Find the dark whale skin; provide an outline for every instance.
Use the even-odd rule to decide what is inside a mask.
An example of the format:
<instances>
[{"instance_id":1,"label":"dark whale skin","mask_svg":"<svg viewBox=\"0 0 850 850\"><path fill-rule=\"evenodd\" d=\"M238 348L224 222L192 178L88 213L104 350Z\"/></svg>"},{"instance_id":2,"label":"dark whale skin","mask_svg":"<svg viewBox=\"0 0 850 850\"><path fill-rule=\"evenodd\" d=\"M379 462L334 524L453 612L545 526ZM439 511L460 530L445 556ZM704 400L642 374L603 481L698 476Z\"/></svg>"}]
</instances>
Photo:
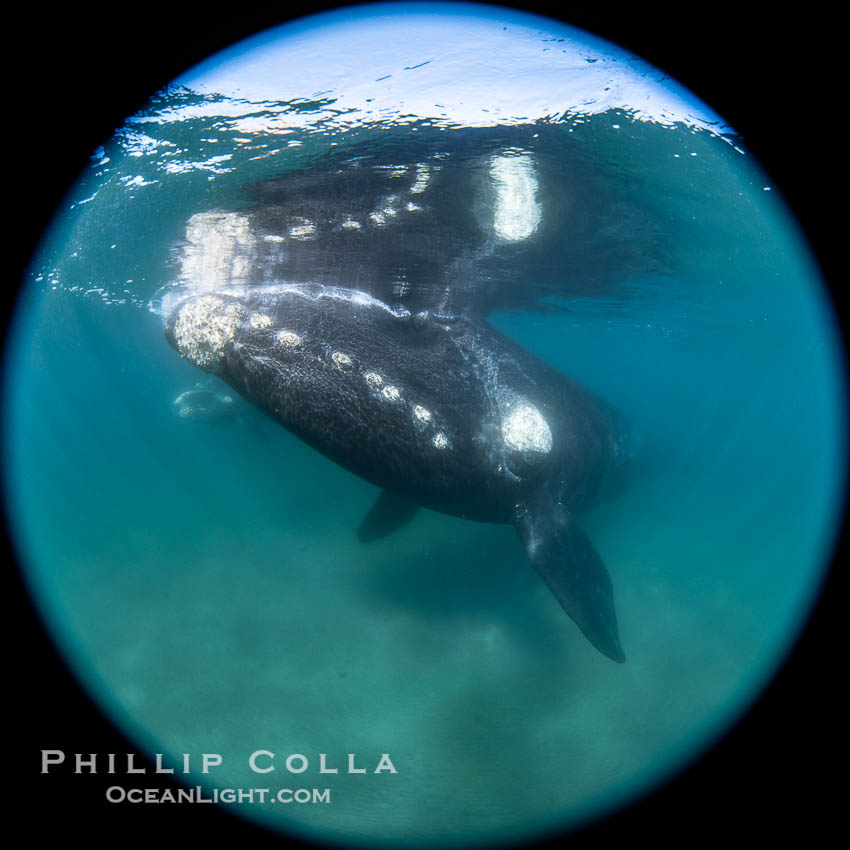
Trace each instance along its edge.
<instances>
[{"instance_id":1,"label":"dark whale skin","mask_svg":"<svg viewBox=\"0 0 850 850\"><path fill-rule=\"evenodd\" d=\"M216 374L265 413L326 457L384 490L385 507L397 497L423 507L472 520L515 524L530 558L566 610L601 652L622 661L609 575L573 517L592 503L609 471L622 464L624 449L616 414L580 384L529 353L481 320L395 310L360 291L315 285L283 284L264 288L234 288L180 300L165 322L168 343L199 367ZM380 499L370 516L390 522L386 530L360 537L373 540L407 521L416 510L386 511Z\"/></svg>"}]
</instances>

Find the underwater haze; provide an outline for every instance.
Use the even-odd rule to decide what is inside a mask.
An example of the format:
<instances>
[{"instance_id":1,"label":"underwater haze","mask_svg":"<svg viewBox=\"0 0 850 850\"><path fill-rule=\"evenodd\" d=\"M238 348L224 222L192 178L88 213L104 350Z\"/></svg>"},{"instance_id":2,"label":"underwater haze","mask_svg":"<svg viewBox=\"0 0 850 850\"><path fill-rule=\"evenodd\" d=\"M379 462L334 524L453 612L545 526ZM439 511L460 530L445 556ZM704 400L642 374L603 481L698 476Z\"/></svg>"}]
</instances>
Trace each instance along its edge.
<instances>
[{"instance_id":1,"label":"underwater haze","mask_svg":"<svg viewBox=\"0 0 850 850\"><path fill-rule=\"evenodd\" d=\"M180 767L180 754L220 753L223 765L205 777L194 762L188 786L330 788L328 804L244 804L241 813L283 833L351 846L477 846L523 840L586 823L653 788L711 745L753 702L783 661L808 615L835 540L845 484L846 396L837 325L822 280L789 210L730 127L688 92L625 51L560 23L494 7L399 4L330 13L275 29L213 58L160 92L98 151L55 220L25 281L7 346L3 426L8 519L27 583L51 633L86 689L142 750ZM530 565L514 529L424 511L389 538L364 546L355 533L379 490L321 456L168 346L162 328L168 305L183 294L295 280L357 288L397 308L479 315L531 353L581 382L622 414L635 448L623 490L584 514L583 524L612 577L625 665L613 664L586 641ZM337 215L364 237L351 251L321 229ZM277 754L275 774L251 773L247 756L262 748ZM286 774L283 760L295 752L310 760L305 774ZM345 773L350 752L367 774ZM319 753L340 772L319 774ZM396 771L372 772L387 753Z\"/></svg>"}]
</instances>

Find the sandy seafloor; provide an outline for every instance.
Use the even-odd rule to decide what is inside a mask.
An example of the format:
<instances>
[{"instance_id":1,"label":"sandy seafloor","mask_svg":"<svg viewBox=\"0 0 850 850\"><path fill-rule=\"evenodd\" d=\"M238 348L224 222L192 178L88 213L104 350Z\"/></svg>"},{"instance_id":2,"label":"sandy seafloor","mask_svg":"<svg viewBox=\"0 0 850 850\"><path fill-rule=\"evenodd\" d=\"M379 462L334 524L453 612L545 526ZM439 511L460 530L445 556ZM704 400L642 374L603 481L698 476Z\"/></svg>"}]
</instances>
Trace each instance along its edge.
<instances>
[{"instance_id":1,"label":"sandy seafloor","mask_svg":"<svg viewBox=\"0 0 850 850\"><path fill-rule=\"evenodd\" d=\"M211 425L181 421L172 414L171 400L203 377L168 347L147 301L174 271L170 252L189 214L232 202L240 186L238 132L221 133L215 155L234 154L226 169L167 169L167 145L140 148L125 139L98 156L33 271L31 290L9 352L7 439L10 518L37 602L75 670L109 713L150 753L222 753L216 786L331 788L332 806L251 807L252 814L300 833L377 840L506 837L575 821L652 785L706 745L756 696L796 633L818 582L836 523L843 460L841 390L834 327L816 275L781 203L744 153L707 131L631 122L628 143L618 135L623 116L602 113L572 128L577 168L611 167L610 153L623 144L629 199L653 209L669 254L665 275L629 279L629 298L567 300L563 311L496 310L489 318L500 330L613 403L645 437L645 451L624 495L589 512L582 522L612 574L626 665L613 665L586 642L530 567L512 527L475 524L428 512L387 540L364 547L353 533L378 491L313 452L246 404L237 421ZM348 752L370 768L389 752L398 774L255 776L246 759L257 748L343 765ZM186 122L173 127L187 162L210 162L209 124ZM253 179L302 166L312 140L306 135L296 154L244 164Z\"/></svg>"}]
</instances>

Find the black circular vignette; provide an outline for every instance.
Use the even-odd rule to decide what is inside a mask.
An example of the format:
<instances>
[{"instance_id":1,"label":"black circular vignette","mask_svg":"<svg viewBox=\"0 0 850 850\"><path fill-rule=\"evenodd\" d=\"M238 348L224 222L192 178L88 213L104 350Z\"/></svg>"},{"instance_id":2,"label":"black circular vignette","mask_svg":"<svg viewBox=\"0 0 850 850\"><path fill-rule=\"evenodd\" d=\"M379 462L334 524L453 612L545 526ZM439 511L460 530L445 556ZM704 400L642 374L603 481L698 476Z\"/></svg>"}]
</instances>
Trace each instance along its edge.
<instances>
[{"instance_id":1,"label":"black circular vignette","mask_svg":"<svg viewBox=\"0 0 850 850\"><path fill-rule=\"evenodd\" d=\"M8 316L14 291L52 217L95 149L157 90L191 66L235 42L284 21L341 4L299 3L241 3L231 14L197 3L100 10L100 18L71 6L50 10L24 9L7 32L15 62L8 93L11 181L7 201L13 214L13 277L4 306ZM838 160L835 124L840 113L833 105L838 75L836 25L824 8L808 7L796 16L655 4L572 4L559 6L525 2L521 9L551 16L617 43L667 72L715 109L735 128L791 206L808 237L838 304L836 182L829 172L832 157ZM748 713L709 753L650 795L601 822L533 846L593 847L643 838L666 847L695 835L706 841L760 839L763 843L800 829L815 844L837 827L840 793L828 777L840 726L834 679L838 677L837 570L833 569L810 622L784 667ZM95 848L116 841L150 844L190 839L216 845L245 840L258 847L296 845L213 806L135 806L106 803L107 775L40 774L40 749L55 748L70 753L133 753L134 749L75 683L42 627L21 580L8 566L11 664L7 702L13 713L11 817L43 842L81 837ZM164 778L148 772L136 786L164 787ZM833 563L847 561L846 531Z\"/></svg>"}]
</instances>

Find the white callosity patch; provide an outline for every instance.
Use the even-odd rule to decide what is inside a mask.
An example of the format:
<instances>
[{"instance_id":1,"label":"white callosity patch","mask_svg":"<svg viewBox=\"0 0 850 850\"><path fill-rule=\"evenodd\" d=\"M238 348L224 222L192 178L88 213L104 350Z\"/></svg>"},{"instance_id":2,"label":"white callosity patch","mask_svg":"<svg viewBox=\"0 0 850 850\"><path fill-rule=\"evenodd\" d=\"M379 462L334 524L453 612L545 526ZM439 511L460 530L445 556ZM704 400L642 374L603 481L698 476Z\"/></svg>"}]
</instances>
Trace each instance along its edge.
<instances>
[{"instance_id":1,"label":"white callosity patch","mask_svg":"<svg viewBox=\"0 0 850 850\"><path fill-rule=\"evenodd\" d=\"M343 371L348 371L352 368L353 362L350 356L342 352L332 352L332 359L337 368Z\"/></svg>"},{"instance_id":2,"label":"white callosity patch","mask_svg":"<svg viewBox=\"0 0 850 850\"><path fill-rule=\"evenodd\" d=\"M197 291L212 291L227 286L247 283L255 260L257 239L252 231L249 217L242 214L212 211L197 214L191 217L187 224L185 241L180 259L181 263L180 280Z\"/></svg>"},{"instance_id":3,"label":"white callosity patch","mask_svg":"<svg viewBox=\"0 0 850 850\"><path fill-rule=\"evenodd\" d=\"M277 341L283 346L287 348L299 348L302 344L302 337L293 331L285 330L281 330L276 335Z\"/></svg>"},{"instance_id":4,"label":"white callosity patch","mask_svg":"<svg viewBox=\"0 0 850 850\"><path fill-rule=\"evenodd\" d=\"M394 402L400 400L400 393L397 387L392 385L388 385L383 389L382 393L385 398L390 401Z\"/></svg>"},{"instance_id":5,"label":"white callosity patch","mask_svg":"<svg viewBox=\"0 0 850 850\"><path fill-rule=\"evenodd\" d=\"M187 303L180 309L174 324L174 335L177 346L181 354L201 369L210 372L216 372L220 367L225 349L235 338L245 316L245 311L237 304L226 305L222 299L214 296L201 296Z\"/></svg>"},{"instance_id":6,"label":"white callosity patch","mask_svg":"<svg viewBox=\"0 0 850 850\"><path fill-rule=\"evenodd\" d=\"M545 454L551 451L553 442L550 428L544 417L536 407L528 403L522 403L517 406L502 420L501 427L502 438L509 448L518 451Z\"/></svg>"},{"instance_id":7,"label":"white callosity patch","mask_svg":"<svg viewBox=\"0 0 850 850\"><path fill-rule=\"evenodd\" d=\"M348 230L357 230L361 229L361 224L356 220L349 217L342 222L341 227Z\"/></svg>"},{"instance_id":8,"label":"white callosity patch","mask_svg":"<svg viewBox=\"0 0 850 850\"><path fill-rule=\"evenodd\" d=\"M450 448L450 443L448 439L444 433L440 432L433 437L432 443L435 447L440 450L444 450Z\"/></svg>"},{"instance_id":9,"label":"white callosity patch","mask_svg":"<svg viewBox=\"0 0 850 850\"><path fill-rule=\"evenodd\" d=\"M364 378L369 386L375 389L381 388L383 382L382 376L375 372L370 371L364 374Z\"/></svg>"},{"instance_id":10,"label":"white callosity patch","mask_svg":"<svg viewBox=\"0 0 850 850\"><path fill-rule=\"evenodd\" d=\"M527 239L536 231L542 216L541 208L536 196L538 185L534 163L530 154L512 149L492 157L490 161L490 177L495 193L493 208L493 228L496 236L504 241L515 242Z\"/></svg>"},{"instance_id":11,"label":"white callosity patch","mask_svg":"<svg viewBox=\"0 0 850 850\"><path fill-rule=\"evenodd\" d=\"M428 409L420 405L415 405L413 409L415 420L423 425L429 424L432 420L432 414Z\"/></svg>"},{"instance_id":12,"label":"white callosity patch","mask_svg":"<svg viewBox=\"0 0 850 850\"><path fill-rule=\"evenodd\" d=\"M268 315L261 313L253 313L249 318L249 323L252 328L258 329L262 329L270 327L272 323L272 319Z\"/></svg>"}]
</instances>

